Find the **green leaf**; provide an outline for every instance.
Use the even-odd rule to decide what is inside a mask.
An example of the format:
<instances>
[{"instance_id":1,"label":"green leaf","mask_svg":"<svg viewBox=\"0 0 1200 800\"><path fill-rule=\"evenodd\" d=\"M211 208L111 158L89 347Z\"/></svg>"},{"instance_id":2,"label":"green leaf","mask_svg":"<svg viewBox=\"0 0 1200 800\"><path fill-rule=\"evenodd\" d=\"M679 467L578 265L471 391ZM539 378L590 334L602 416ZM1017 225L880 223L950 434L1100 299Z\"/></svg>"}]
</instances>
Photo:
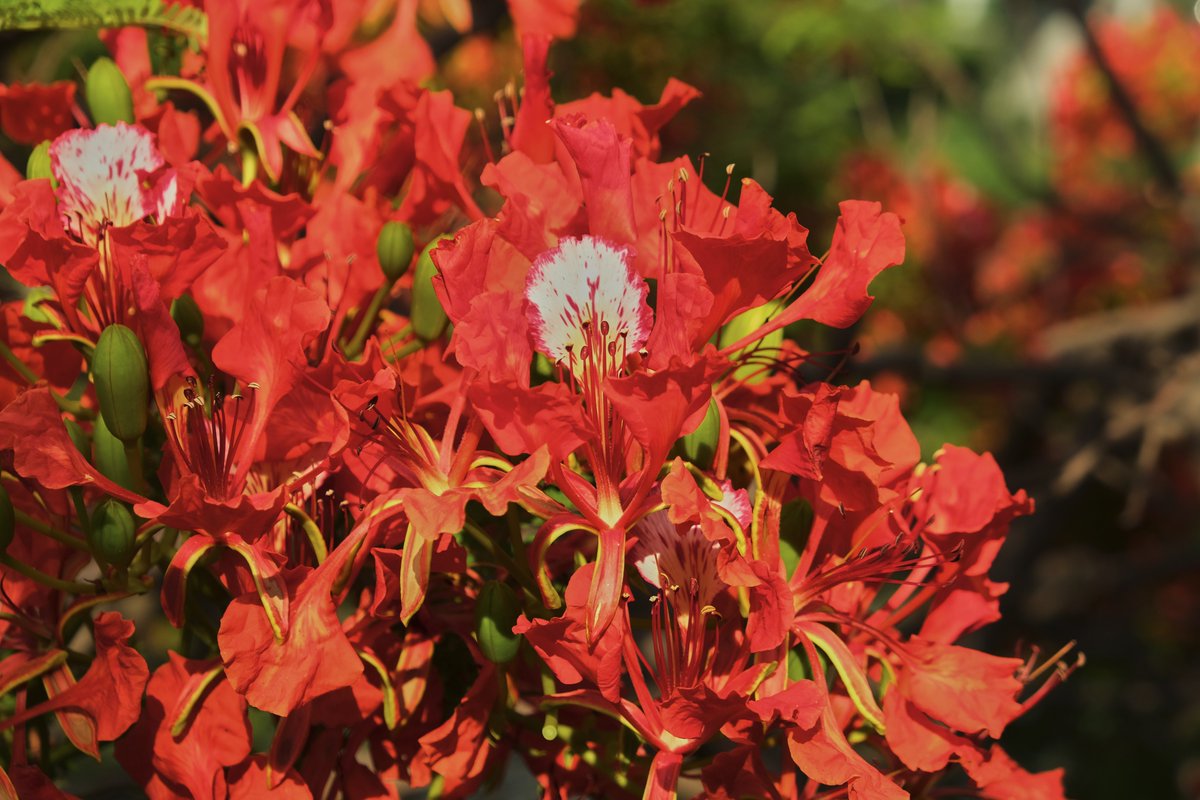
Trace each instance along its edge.
<instances>
[{"instance_id":1,"label":"green leaf","mask_svg":"<svg viewBox=\"0 0 1200 800\"><path fill-rule=\"evenodd\" d=\"M207 16L199 9L169 4L163 0L16 0L0 4L0 30L23 29L120 27L127 26L162 27L198 41L205 41L207 34Z\"/></svg>"}]
</instances>

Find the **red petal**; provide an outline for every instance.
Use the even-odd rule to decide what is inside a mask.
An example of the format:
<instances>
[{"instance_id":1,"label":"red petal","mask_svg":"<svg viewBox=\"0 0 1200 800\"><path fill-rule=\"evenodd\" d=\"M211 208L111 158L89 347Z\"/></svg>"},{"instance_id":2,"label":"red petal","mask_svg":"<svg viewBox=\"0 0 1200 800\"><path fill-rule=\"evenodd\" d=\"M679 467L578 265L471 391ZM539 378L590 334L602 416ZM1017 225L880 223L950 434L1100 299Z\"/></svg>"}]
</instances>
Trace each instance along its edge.
<instances>
[{"instance_id":1,"label":"red petal","mask_svg":"<svg viewBox=\"0 0 1200 800\"><path fill-rule=\"evenodd\" d=\"M469 395L472 404L500 449L511 455L532 453L549 443L554 460L563 460L590 435L576 398L564 383L547 383L526 389L513 382L491 382L479 381L470 388Z\"/></svg>"},{"instance_id":2,"label":"red petal","mask_svg":"<svg viewBox=\"0 0 1200 800\"><path fill-rule=\"evenodd\" d=\"M145 498L122 487L105 477L84 459L71 440L49 389L42 386L29 389L7 406L0 414L0 450L12 450L14 471L24 478L35 480L47 489L60 489L72 486L88 486L131 503L141 503Z\"/></svg>"},{"instance_id":3,"label":"red petal","mask_svg":"<svg viewBox=\"0 0 1200 800\"><path fill-rule=\"evenodd\" d=\"M830 253L823 263L813 284L783 315L789 322L807 318L834 327L843 328L855 323L874 299L867 292L868 284L882 270L903 263L905 256L905 244L899 218L894 214L882 211L879 203L859 201L845 201L839 205L841 213L834 235Z\"/></svg>"},{"instance_id":4,"label":"red petal","mask_svg":"<svg viewBox=\"0 0 1200 800\"><path fill-rule=\"evenodd\" d=\"M255 800L269 793L270 797L285 800L311 800L312 794L298 773L290 768L277 780L268 781L269 772L264 755L259 754L238 766L230 768L228 775L229 800Z\"/></svg>"},{"instance_id":5,"label":"red petal","mask_svg":"<svg viewBox=\"0 0 1200 800\"><path fill-rule=\"evenodd\" d=\"M571 38L575 34L581 0L509 0L509 10L521 39L534 35L564 39Z\"/></svg>"},{"instance_id":6,"label":"red petal","mask_svg":"<svg viewBox=\"0 0 1200 800\"><path fill-rule=\"evenodd\" d=\"M850 746L827 704L819 724L810 729L790 728L787 736L789 752L800 770L815 782L832 786L847 785L849 797L853 800L907 800L909 795L870 764Z\"/></svg>"},{"instance_id":7,"label":"red petal","mask_svg":"<svg viewBox=\"0 0 1200 800\"><path fill-rule=\"evenodd\" d=\"M998 738L1007 724L1020 714L1021 706L1015 699L1023 686L1014 674L1023 664L1020 659L1002 658L964 647L932 642L913 637L904 645L908 655L898 679L899 691L917 707L935 719L958 731L969 734L985 731L994 738Z\"/></svg>"},{"instance_id":8,"label":"red petal","mask_svg":"<svg viewBox=\"0 0 1200 800\"><path fill-rule=\"evenodd\" d=\"M761 718L764 724L769 726L778 718L792 725L807 729L816 725L822 714L825 703L824 693L811 680L801 680L795 682L779 693L748 702L747 707Z\"/></svg>"},{"instance_id":9,"label":"red petal","mask_svg":"<svg viewBox=\"0 0 1200 800\"><path fill-rule=\"evenodd\" d=\"M141 710L141 698L149 673L144 658L126 643L134 631L134 624L115 612L103 612L96 617L94 624L96 655L82 679L49 700L5 720L0 728L7 728L52 711L69 710L88 715L95 724L97 738L101 741L114 741L137 720Z\"/></svg>"},{"instance_id":10,"label":"red petal","mask_svg":"<svg viewBox=\"0 0 1200 800\"><path fill-rule=\"evenodd\" d=\"M548 124L554 115L554 105L550 93L549 80L551 76L546 65L548 51L551 41L550 35L537 35L525 30L521 40L523 55L524 88L512 135L512 148L530 157L535 163L547 163L554 160L555 150L555 135Z\"/></svg>"},{"instance_id":11,"label":"red petal","mask_svg":"<svg viewBox=\"0 0 1200 800\"><path fill-rule=\"evenodd\" d=\"M384 497L364 510L355 529L333 550L323 564L300 578L289 605L289 625L283 641L277 641L258 595L246 594L233 600L222 618L218 641L229 681L256 707L284 717L302 704L333 690L353 684L364 669L339 620L332 590L341 582L348 583L363 562L382 525L403 507L392 497ZM299 578L299 569L288 577Z\"/></svg>"},{"instance_id":12,"label":"red petal","mask_svg":"<svg viewBox=\"0 0 1200 800\"><path fill-rule=\"evenodd\" d=\"M147 705L137 724L116 744L117 759L131 776L146 789L153 800L177 797L186 789L195 797L223 797L225 793L224 767L240 763L250 754L251 730L246 714L246 703L225 680L219 680L205 691L192 711L188 725L178 737L172 735L169 714L190 682L209 671L214 662L188 660L168 650L168 662L156 670L147 687Z\"/></svg>"},{"instance_id":13,"label":"red petal","mask_svg":"<svg viewBox=\"0 0 1200 800\"><path fill-rule=\"evenodd\" d=\"M606 119L587 120L579 116L555 119L553 128L573 159L581 183L584 203L587 211L589 232L594 236L601 237L622 245L632 245L637 239L633 208L630 162L630 141L621 138L612 123Z\"/></svg>"},{"instance_id":14,"label":"red petal","mask_svg":"<svg viewBox=\"0 0 1200 800\"><path fill-rule=\"evenodd\" d=\"M711 395L711 383L722 368L717 361L702 355L690 362L674 361L670 367L652 373L640 371L624 377L607 379L604 385L606 394L634 437L647 450L643 462L656 470L665 460L669 450L685 430L685 422L707 408Z\"/></svg>"},{"instance_id":15,"label":"red petal","mask_svg":"<svg viewBox=\"0 0 1200 800\"><path fill-rule=\"evenodd\" d=\"M938 772L944 768L960 746L970 746L970 741L932 720L903 697L898 691L889 691L884 699L883 708L886 725L887 742L893 753L910 769L925 772Z\"/></svg>"},{"instance_id":16,"label":"red petal","mask_svg":"<svg viewBox=\"0 0 1200 800\"><path fill-rule=\"evenodd\" d=\"M823 476L822 469L830 447L841 389L822 382L813 389L806 389L796 396L784 398L789 420L799 420L798 428L783 438L779 446L760 463L761 468L778 470L813 480L821 480Z\"/></svg>"}]
</instances>

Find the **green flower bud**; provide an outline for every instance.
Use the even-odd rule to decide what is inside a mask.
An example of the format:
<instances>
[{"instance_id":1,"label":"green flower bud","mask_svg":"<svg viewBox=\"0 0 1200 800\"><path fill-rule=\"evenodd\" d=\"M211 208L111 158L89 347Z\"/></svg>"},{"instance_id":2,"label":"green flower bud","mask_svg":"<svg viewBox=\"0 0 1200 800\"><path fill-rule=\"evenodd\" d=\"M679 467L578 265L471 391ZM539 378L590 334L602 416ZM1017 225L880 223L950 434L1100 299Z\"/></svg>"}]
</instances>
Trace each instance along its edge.
<instances>
[{"instance_id":1,"label":"green flower bud","mask_svg":"<svg viewBox=\"0 0 1200 800\"><path fill-rule=\"evenodd\" d=\"M0 484L0 554L5 553L13 540L15 532L15 514L14 507L8 492L4 487Z\"/></svg>"},{"instance_id":2,"label":"green flower bud","mask_svg":"<svg viewBox=\"0 0 1200 800\"><path fill-rule=\"evenodd\" d=\"M188 344L194 347L200 344L203 338L204 326L203 314L196 302L190 294L184 293L173 301L170 308L170 314L180 331L182 339Z\"/></svg>"},{"instance_id":3,"label":"green flower bud","mask_svg":"<svg viewBox=\"0 0 1200 800\"><path fill-rule=\"evenodd\" d=\"M512 631L520 612L518 599L514 592L505 584L495 580L489 580L483 586L477 599L476 610L476 633L478 642L483 655L494 663L501 664L510 662L517 654L522 636Z\"/></svg>"},{"instance_id":4,"label":"green flower bud","mask_svg":"<svg viewBox=\"0 0 1200 800\"><path fill-rule=\"evenodd\" d=\"M770 319L782 311L782 303L778 299L743 312L732 319L721 329L718 339L718 347L723 348L736 342L760 328ZM753 343L732 356L734 360L750 351L756 350L768 353L776 352L783 342L783 330L779 329L762 338L759 342ZM767 372L761 364L744 364L736 369L733 374L733 380L745 380L749 383L757 383L765 379Z\"/></svg>"},{"instance_id":5,"label":"green flower bud","mask_svg":"<svg viewBox=\"0 0 1200 800\"><path fill-rule=\"evenodd\" d=\"M93 62L87 74L85 82L85 95L93 121L97 125L103 124L114 125L118 122L133 123L135 119L131 93L125 77L117 65L110 58L102 57Z\"/></svg>"},{"instance_id":6,"label":"green flower bud","mask_svg":"<svg viewBox=\"0 0 1200 800\"><path fill-rule=\"evenodd\" d=\"M103 331L96 346L92 362L92 372L102 416L109 431L118 439L127 444L135 442L146 429L148 418L149 388L148 365L144 349L136 334L126 326L114 323Z\"/></svg>"},{"instance_id":7,"label":"green flower bud","mask_svg":"<svg viewBox=\"0 0 1200 800\"><path fill-rule=\"evenodd\" d=\"M135 549L136 527L133 516L125 504L112 498L108 498L98 505L92 515L90 530L87 539L92 554L101 563L121 567L127 567L134 554Z\"/></svg>"},{"instance_id":8,"label":"green flower bud","mask_svg":"<svg viewBox=\"0 0 1200 800\"><path fill-rule=\"evenodd\" d=\"M382 272L389 283L394 283L407 271L414 253L414 242L411 228L405 222L393 220L384 224L377 239L377 255Z\"/></svg>"},{"instance_id":9,"label":"green flower bud","mask_svg":"<svg viewBox=\"0 0 1200 800\"><path fill-rule=\"evenodd\" d=\"M682 440L684 455L690 462L703 469L708 469L712 464L716 453L720 431L720 419L718 401L714 396L710 402L707 412L699 426L692 432L684 436Z\"/></svg>"},{"instance_id":10,"label":"green flower bud","mask_svg":"<svg viewBox=\"0 0 1200 800\"><path fill-rule=\"evenodd\" d=\"M447 235L443 235L432 241L425 247L417 261L413 281L410 321L412 329L418 338L426 342L436 339L445 329L448 318L433 288L432 279L438 273L431 257L431 252L445 239L452 238Z\"/></svg>"},{"instance_id":11,"label":"green flower bud","mask_svg":"<svg viewBox=\"0 0 1200 800\"><path fill-rule=\"evenodd\" d=\"M53 180L49 150L51 141L45 140L36 146L29 155L26 166L26 178L31 180L44 178Z\"/></svg>"},{"instance_id":12,"label":"green flower bud","mask_svg":"<svg viewBox=\"0 0 1200 800\"><path fill-rule=\"evenodd\" d=\"M93 426L92 441L92 462L102 474L127 489L134 490L132 479L125 450L124 444L111 433L104 422L104 418L101 414L96 419Z\"/></svg>"}]
</instances>

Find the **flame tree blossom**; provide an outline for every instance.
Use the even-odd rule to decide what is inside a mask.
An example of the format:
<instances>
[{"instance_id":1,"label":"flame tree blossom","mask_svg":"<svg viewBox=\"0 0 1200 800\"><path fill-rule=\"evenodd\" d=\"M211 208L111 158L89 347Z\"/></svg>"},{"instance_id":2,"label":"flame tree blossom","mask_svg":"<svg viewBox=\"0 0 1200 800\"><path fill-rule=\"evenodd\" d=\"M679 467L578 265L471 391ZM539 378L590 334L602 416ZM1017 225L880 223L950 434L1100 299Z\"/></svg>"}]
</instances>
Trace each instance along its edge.
<instances>
[{"instance_id":1,"label":"flame tree blossom","mask_svg":"<svg viewBox=\"0 0 1200 800\"><path fill-rule=\"evenodd\" d=\"M577 3L511 4L524 58L524 90L500 93L497 118L471 113L425 83L436 67L419 30L445 17L464 25L464 5L273 0L177 8L174 24L197 35L168 76L156 34L130 27L106 33L135 118L91 127L81 109L54 114L27 98L74 98L74 84L4 89L0 123L19 143L46 140L47 168L26 181L0 168L0 258L27 295L0 305L0 727L10 759L0 774L0 797L57 797L77 758L114 758L149 798L396 798L413 786L447 798L470 796L520 759L547 797L675 798L684 777L699 778L703 798L841 796L886 800L946 791L993 798L1062 797L1062 772L1026 772L998 744L1004 730L1071 673L1070 646L1051 655L982 653L963 638L998 618L1005 586L989 576L1011 521L1034 510L1024 491L1011 492L992 457L948 445L926 463L893 395L801 377L825 358L784 334L795 321L850 328L871 306L870 281L905 258L902 220L875 203L846 200L823 258L809 251L808 230L754 182L683 157L664 160L659 132L699 92L675 80L649 105L618 91L555 105L547 65L552 39L575 31ZM196 92L206 107L174 107L163 90Z\"/></svg>"}]
</instances>

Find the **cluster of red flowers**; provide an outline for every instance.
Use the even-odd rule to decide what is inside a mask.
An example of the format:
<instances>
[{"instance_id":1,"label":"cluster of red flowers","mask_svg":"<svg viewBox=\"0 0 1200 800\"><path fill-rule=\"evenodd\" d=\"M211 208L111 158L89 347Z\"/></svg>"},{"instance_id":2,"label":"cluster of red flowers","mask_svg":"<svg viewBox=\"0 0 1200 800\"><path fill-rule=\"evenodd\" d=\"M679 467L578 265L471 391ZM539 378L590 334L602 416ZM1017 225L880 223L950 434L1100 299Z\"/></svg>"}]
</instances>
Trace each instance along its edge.
<instances>
[{"instance_id":1,"label":"cluster of red flowers","mask_svg":"<svg viewBox=\"0 0 1200 800\"><path fill-rule=\"evenodd\" d=\"M524 50L524 92L500 95L500 119L472 115L423 82L435 67L407 1L380 18L373 3L316 0L209 2L206 40L177 60L177 75L154 74L145 29L106 33L115 61L93 64L86 85L90 121L74 103L75 85L7 87L0 111L7 135L34 145L26 180L0 175L0 261L25 291L5 304L0 382L0 628L3 748L0 797L60 798L73 753L114 757L150 797L397 797L404 786L429 786L431 796L466 797L519 759L548 796L675 797L682 779L703 796L900 798L944 790L986 798L1062 797L1061 772L1027 773L993 741L1070 670L1059 658L1000 658L955 642L996 618L1004 587L987 576L1012 519L1033 509L1024 492L1010 493L992 457L948 446L926 465L894 397L861 385L797 384L798 367L827 360L783 336L797 320L847 328L868 309L870 280L905 257L900 218L871 203L846 201L825 258L811 255L805 229L750 179L716 194L689 158L661 161L658 132L697 92L673 81L652 106L619 93L555 105L546 64L551 37L571 34L573 4L510 3ZM156 615L178 630L164 651Z\"/></svg>"}]
</instances>

